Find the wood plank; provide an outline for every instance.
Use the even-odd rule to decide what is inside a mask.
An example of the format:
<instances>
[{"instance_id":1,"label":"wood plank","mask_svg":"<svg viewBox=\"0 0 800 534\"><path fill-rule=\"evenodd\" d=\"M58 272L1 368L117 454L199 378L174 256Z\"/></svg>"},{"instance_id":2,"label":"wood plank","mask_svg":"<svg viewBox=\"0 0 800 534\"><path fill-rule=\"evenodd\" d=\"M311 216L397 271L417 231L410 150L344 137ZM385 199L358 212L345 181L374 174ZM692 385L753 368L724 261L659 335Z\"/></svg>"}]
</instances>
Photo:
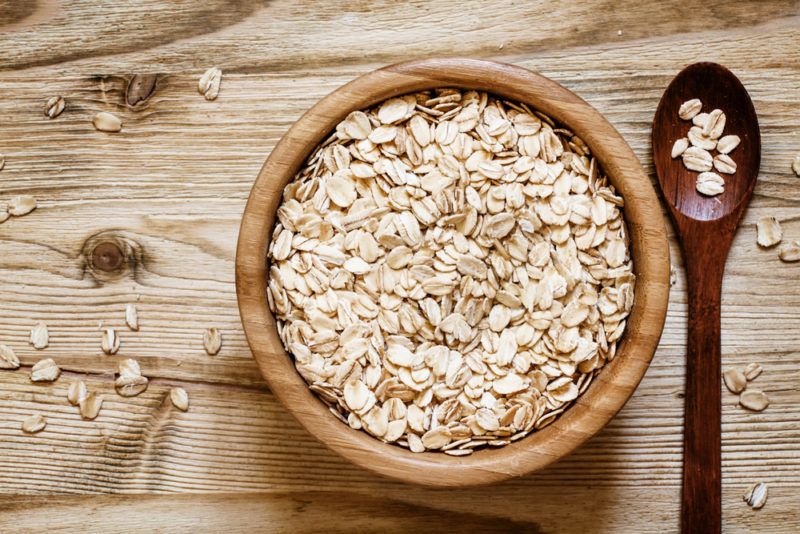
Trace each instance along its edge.
<instances>
[{"instance_id":1,"label":"wood plank","mask_svg":"<svg viewBox=\"0 0 800 534\"><path fill-rule=\"evenodd\" d=\"M723 366L760 362L766 370L754 385L768 392L773 404L762 414L742 412L733 396L723 391L723 516L725 532L800 531L797 497L800 486L800 350L798 265L785 265L755 244L755 221L765 214L781 218L787 238L800 239L800 189L788 166L800 149L800 39L797 1L711 2L691 8L676 0L650 5L637 2L526 2L503 7L477 1L462 5L347 2L298 7L292 2L207 2L202 10L189 2L167 9L154 0L136 6L109 0L89 8L67 2L12 3L0 11L0 151L8 160L0 176L0 201L31 191L41 202L33 214L0 224L0 341L14 346L25 367L0 374L0 492L29 494L76 493L258 492L234 495L7 497L0 506L0 525L12 524L28 530L90 526L111 531L133 526L187 530L198 524L235 531L294 525L308 531L326 521L344 531L347 517L366 528L424 528L457 524L487 530L661 532L677 528L684 352L686 329L685 283L674 238L670 250L679 271L659 352L635 396L605 430L569 458L540 473L491 488L454 491L425 490L379 479L344 462L315 441L278 405L261 380L241 331L233 288L233 260L239 218L253 180L271 147L306 108L342 83L383 64L413 57L442 54L495 58L537 70L570 88L605 114L629 142L651 176L650 120L668 79L689 62L709 59L729 65L751 92L763 131L762 175L729 258L723 293ZM89 270L83 255L88 240L117 239L138 252L134 267L116 277ZM153 383L144 395L128 400L113 394L112 373L120 357L137 357ZM64 398L70 379L83 377L107 399L97 420L84 422ZM133 108L125 104L126 83L135 72L160 73L153 95ZM214 63L225 71L219 100L207 103L195 91L197 76ZM68 371L53 385L31 384L26 376L32 363L52 356ZM760 479L771 485L767 507L754 513L739 498L747 485ZM118 114L126 124L117 136L95 132L89 121L99 109ZM120 328L122 347L118 357L101 356L99 322ZM37 319L49 323L53 341L46 351L34 351L25 340ZM201 335L208 325L222 328L223 351L214 359L203 353ZM190 392L190 412L177 414L165 400L169 386L180 384ZM23 435L19 423L29 413L44 413L49 426L36 436ZM45 99L63 93L69 106L61 117L48 121L41 112ZM138 297L141 332L124 329L124 304Z\"/></svg>"},{"instance_id":2,"label":"wood plank","mask_svg":"<svg viewBox=\"0 0 800 534\"><path fill-rule=\"evenodd\" d=\"M532 2L506 3L500 8L489 2L471 0L457 4L416 2L409 4L386 0L364 3L353 0L342 2L245 1L217 0L166 6L158 0L148 0L132 4L110 0L89 4L48 1L39 3L32 14L24 3L10 9L4 17L9 32L0 41L0 70L21 69L44 66L106 73L112 64L121 72L145 68L152 73L201 69L214 63L229 69L255 69L263 71L316 69L338 64L394 62L401 58L456 54L478 57L512 54L529 54L556 50L563 59L563 47L594 47L601 43L622 43L686 33L719 32L730 37L732 31L769 23L788 14L797 15L796 1L770 0L763 2L731 2L712 0L699 5L672 0L646 4L635 0L584 2ZM671 53L660 61L680 56ZM626 57L626 68L632 64Z\"/></svg>"},{"instance_id":3,"label":"wood plank","mask_svg":"<svg viewBox=\"0 0 800 534\"><path fill-rule=\"evenodd\" d=\"M176 496L106 496L93 498L91 513L87 515L75 515L75 507L81 507L80 497L48 498L49 532L69 532L79 529L86 531L121 532L131 528L142 530L154 529L173 532L196 532L199 524L205 531L250 532L287 532L286 525L292 525L291 532L318 532L323 524L326 532L372 532L447 531L457 524L460 531L543 533L543 525L533 521L502 517L497 515L488 516L472 511L449 511L423 503L410 503L388 498L348 492L327 492L313 491L259 494ZM38 497L18 497L0 504L0 515L6 510L6 519L16 526L16 533L37 532L42 523L36 517L43 500ZM190 505L194 511L186 514Z\"/></svg>"},{"instance_id":4,"label":"wood plank","mask_svg":"<svg viewBox=\"0 0 800 534\"><path fill-rule=\"evenodd\" d=\"M46 496L7 496L0 505L0 516L20 534L40 532L45 526L48 532L128 532L132 529L165 532L197 532L201 525L203 531L250 532L318 532L322 527L327 532L375 532L444 531L456 528L466 532L570 533L577 532L626 532L655 533L664 531L664 525L673 525L677 507L653 506L673 498L672 492L658 488L624 488L599 494L585 488L564 486L556 493L532 495L518 492L511 497L493 494L489 498L491 505L481 506L487 499L486 495L462 490L448 496L415 492L408 488L392 493L367 493L351 491L296 491L261 493L169 495ZM737 507L725 508L728 519L725 532L796 532L800 525L795 519ZM791 506L792 490L770 488L770 499ZM564 502L572 504L573 511L565 513ZM646 510L646 520L642 521L642 510ZM733 500L737 495L725 495Z\"/></svg>"}]
</instances>

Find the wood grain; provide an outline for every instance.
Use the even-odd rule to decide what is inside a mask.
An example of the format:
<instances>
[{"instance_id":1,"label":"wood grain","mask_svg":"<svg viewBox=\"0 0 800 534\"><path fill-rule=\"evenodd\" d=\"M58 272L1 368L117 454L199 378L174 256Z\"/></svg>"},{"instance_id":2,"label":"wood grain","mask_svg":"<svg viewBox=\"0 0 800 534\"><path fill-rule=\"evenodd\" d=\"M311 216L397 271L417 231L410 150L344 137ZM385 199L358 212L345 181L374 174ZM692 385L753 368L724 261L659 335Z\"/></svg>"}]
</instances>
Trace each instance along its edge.
<instances>
[{"instance_id":1,"label":"wood grain","mask_svg":"<svg viewBox=\"0 0 800 534\"><path fill-rule=\"evenodd\" d=\"M250 187L271 148L294 121L321 97L357 76L391 62L431 54L466 54L506 61L541 72L569 88L603 113L628 141L653 180L649 135L654 109L669 80L688 63L711 59L734 70L750 92L762 125L762 173L729 257L722 302L722 366L760 362L766 371L754 384L768 393L773 404L762 414L745 413L727 391L722 396L723 528L725 532L800 531L797 497L800 490L800 328L798 270L756 246L755 220L766 214L780 218L787 238L800 238L800 190L789 163L800 150L800 34L800 5L794 1L680 3L600 2L418 5L345 3L302 6L277 1L216 32L129 48L130 31L115 31L125 19L138 21L149 34L170 34L172 24L142 22L146 12L115 1L88 25L88 6L66 2L38 2L34 17L6 18L31 3L4 2L0 38L0 151L8 160L0 176L0 202L25 191L37 194L41 207L29 216L0 224L0 341L14 346L26 368L0 374L0 490L10 493L262 492L240 496L78 496L68 503L69 513L108 523L128 509L139 525L158 525L166 518L199 516L239 531L266 525L273 493L305 493L316 489L342 494L341 506L355 506L367 496L447 511L532 522L545 532L676 531L678 524L686 322L686 285L680 253L672 240L670 253L679 272L659 350L634 397L604 431L571 456L540 473L485 490L420 490L378 478L346 463L314 441L268 393L244 340L236 307L233 264L238 224ZM118 279L98 279L83 264L85 241L99 233L137 243L143 259ZM63 398L69 378L85 375L114 400L95 422L83 422ZM110 374L120 356L136 356L153 383L145 396L126 400L113 395ZM52 496L23 498L39 515L5 498L1 522L24 515L31 531L65 516L48 514ZM32 384L26 379L29 366L41 357L52 356L69 371L55 386ZM135 73L160 73L154 94L131 110L123 103L128 81ZM196 93L197 77L215 62L224 72L220 98L209 103ZM162 415L163 394L172 383L188 388L193 404L187 414ZM101 357L99 321L119 326L123 344L118 357ZM114 111L126 122L120 135L95 133L89 121L96 110ZM754 513L740 499L748 483L762 480L770 485L766 508ZM30 327L41 318L51 326L52 346L38 354L25 343ZM211 359L202 350L202 329L215 324L225 338L220 355ZM23 416L43 412L51 424L38 436L24 436L18 428ZM139 294L141 332L124 330L124 305ZM44 101L56 93L67 97L67 111L52 122L43 116ZM172 18L207 25L188 3L174 4ZM369 500L372 517L380 515L385 505ZM153 510L174 510L173 515L149 514Z\"/></svg>"},{"instance_id":2,"label":"wood grain","mask_svg":"<svg viewBox=\"0 0 800 534\"><path fill-rule=\"evenodd\" d=\"M155 497L107 496L93 499L93 509L89 517L75 515L75 507L81 505L77 497L60 497L48 502L48 514L52 522L48 532L128 532L132 529L165 532L197 532L199 524L205 532L278 532L311 533L318 532L323 524L326 532L336 533L367 532L402 533L414 530L427 531L447 531L456 523L464 531L495 533L515 532L536 534L542 531L536 523L505 518L488 517L469 511L444 512L433 507L373 496L332 492L311 491L256 494ZM40 523L30 517L38 513L41 503L37 498L16 498L0 505L0 513L6 512L6 519L15 525L15 533L39 532ZM192 514L175 513L188 507L197 508Z\"/></svg>"}]
</instances>

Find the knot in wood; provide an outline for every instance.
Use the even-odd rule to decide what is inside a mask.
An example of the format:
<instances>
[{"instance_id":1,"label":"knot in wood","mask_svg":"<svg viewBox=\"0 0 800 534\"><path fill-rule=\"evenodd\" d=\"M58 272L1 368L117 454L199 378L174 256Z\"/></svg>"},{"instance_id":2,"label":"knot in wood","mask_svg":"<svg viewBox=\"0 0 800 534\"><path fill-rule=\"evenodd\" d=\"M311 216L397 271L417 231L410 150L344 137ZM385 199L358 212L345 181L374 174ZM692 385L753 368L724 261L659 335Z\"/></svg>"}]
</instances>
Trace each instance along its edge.
<instances>
[{"instance_id":1,"label":"knot in wood","mask_svg":"<svg viewBox=\"0 0 800 534\"><path fill-rule=\"evenodd\" d=\"M109 241L99 243L94 248L91 255L91 262L94 269L98 269L102 271L109 272L116 270L121 266L124 260L123 254L119 247L116 243Z\"/></svg>"},{"instance_id":2,"label":"knot in wood","mask_svg":"<svg viewBox=\"0 0 800 534\"><path fill-rule=\"evenodd\" d=\"M125 95L125 101L128 107L136 107L145 103L152 95L155 91L158 79L158 75L154 74L134 74L128 83Z\"/></svg>"},{"instance_id":3,"label":"knot in wood","mask_svg":"<svg viewBox=\"0 0 800 534\"><path fill-rule=\"evenodd\" d=\"M111 231L105 231L92 236L84 242L82 254L85 268L93 278L101 282L109 281L121 278L131 274L135 274L136 268L142 256L141 247L137 242L128 236Z\"/></svg>"}]
</instances>

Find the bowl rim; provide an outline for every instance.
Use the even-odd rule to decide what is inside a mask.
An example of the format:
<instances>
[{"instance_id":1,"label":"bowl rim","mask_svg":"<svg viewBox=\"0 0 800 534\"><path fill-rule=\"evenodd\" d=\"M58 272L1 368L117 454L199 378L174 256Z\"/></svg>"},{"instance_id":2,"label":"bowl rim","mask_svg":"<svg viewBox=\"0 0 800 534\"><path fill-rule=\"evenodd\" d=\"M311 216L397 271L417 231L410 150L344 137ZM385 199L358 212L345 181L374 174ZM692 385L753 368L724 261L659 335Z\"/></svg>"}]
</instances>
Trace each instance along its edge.
<instances>
[{"instance_id":1,"label":"bowl rim","mask_svg":"<svg viewBox=\"0 0 800 534\"><path fill-rule=\"evenodd\" d=\"M603 428L627 402L649 366L662 332L667 309L669 289L669 253L665 223L653 185L632 150L619 133L597 110L560 84L524 68L497 62L456 57L423 59L395 64L365 74L328 94L300 117L277 143L262 168L252 188L242 218L236 253L236 289L241 318L249 345L269 388L290 413L320 442L357 465L378 474L406 482L439 487L461 487L492 483L538 470L567 455ZM482 450L466 457L454 457L437 452L413 453L348 427L330 413L328 408L308 387L280 342L274 320L267 303L267 249L282 191L312 151L349 112L369 107L392 96L442 87L482 90L532 106L570 129L586 143L626 203L624 214L630 238L636 283L634 305L615 357L595 377L592 385L552 424L502 448Z\"/></svg>"}]
</instances>

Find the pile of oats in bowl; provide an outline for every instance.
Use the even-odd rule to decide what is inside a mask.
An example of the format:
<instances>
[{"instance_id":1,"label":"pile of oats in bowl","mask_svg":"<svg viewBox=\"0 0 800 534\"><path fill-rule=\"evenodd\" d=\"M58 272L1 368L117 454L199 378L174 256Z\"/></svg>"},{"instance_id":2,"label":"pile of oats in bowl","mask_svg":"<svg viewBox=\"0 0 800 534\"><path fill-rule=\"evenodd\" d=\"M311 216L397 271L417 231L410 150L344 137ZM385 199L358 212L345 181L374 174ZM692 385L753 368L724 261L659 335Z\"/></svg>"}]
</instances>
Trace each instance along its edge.
<instances>
[{"instance_id":1,"label":"pile of oats in bowl","mask_svg":"<svg viewBox=\"0 0 800 534\"><path fill-rule=\"evenodd\" d=\"M280 336L302 377L340 420L377 438L419 452L436 449L458 457L484 446L503 446L549 424L586 390L597 372L614 357L634 301L634 279L621 199L602 172L584 142L543 114L483 92L440 89L392 98L370 109L351 113L311 155L293 181L286 186L269 250L269 304L276 317Z\"/></svg>"}]
</instances>

